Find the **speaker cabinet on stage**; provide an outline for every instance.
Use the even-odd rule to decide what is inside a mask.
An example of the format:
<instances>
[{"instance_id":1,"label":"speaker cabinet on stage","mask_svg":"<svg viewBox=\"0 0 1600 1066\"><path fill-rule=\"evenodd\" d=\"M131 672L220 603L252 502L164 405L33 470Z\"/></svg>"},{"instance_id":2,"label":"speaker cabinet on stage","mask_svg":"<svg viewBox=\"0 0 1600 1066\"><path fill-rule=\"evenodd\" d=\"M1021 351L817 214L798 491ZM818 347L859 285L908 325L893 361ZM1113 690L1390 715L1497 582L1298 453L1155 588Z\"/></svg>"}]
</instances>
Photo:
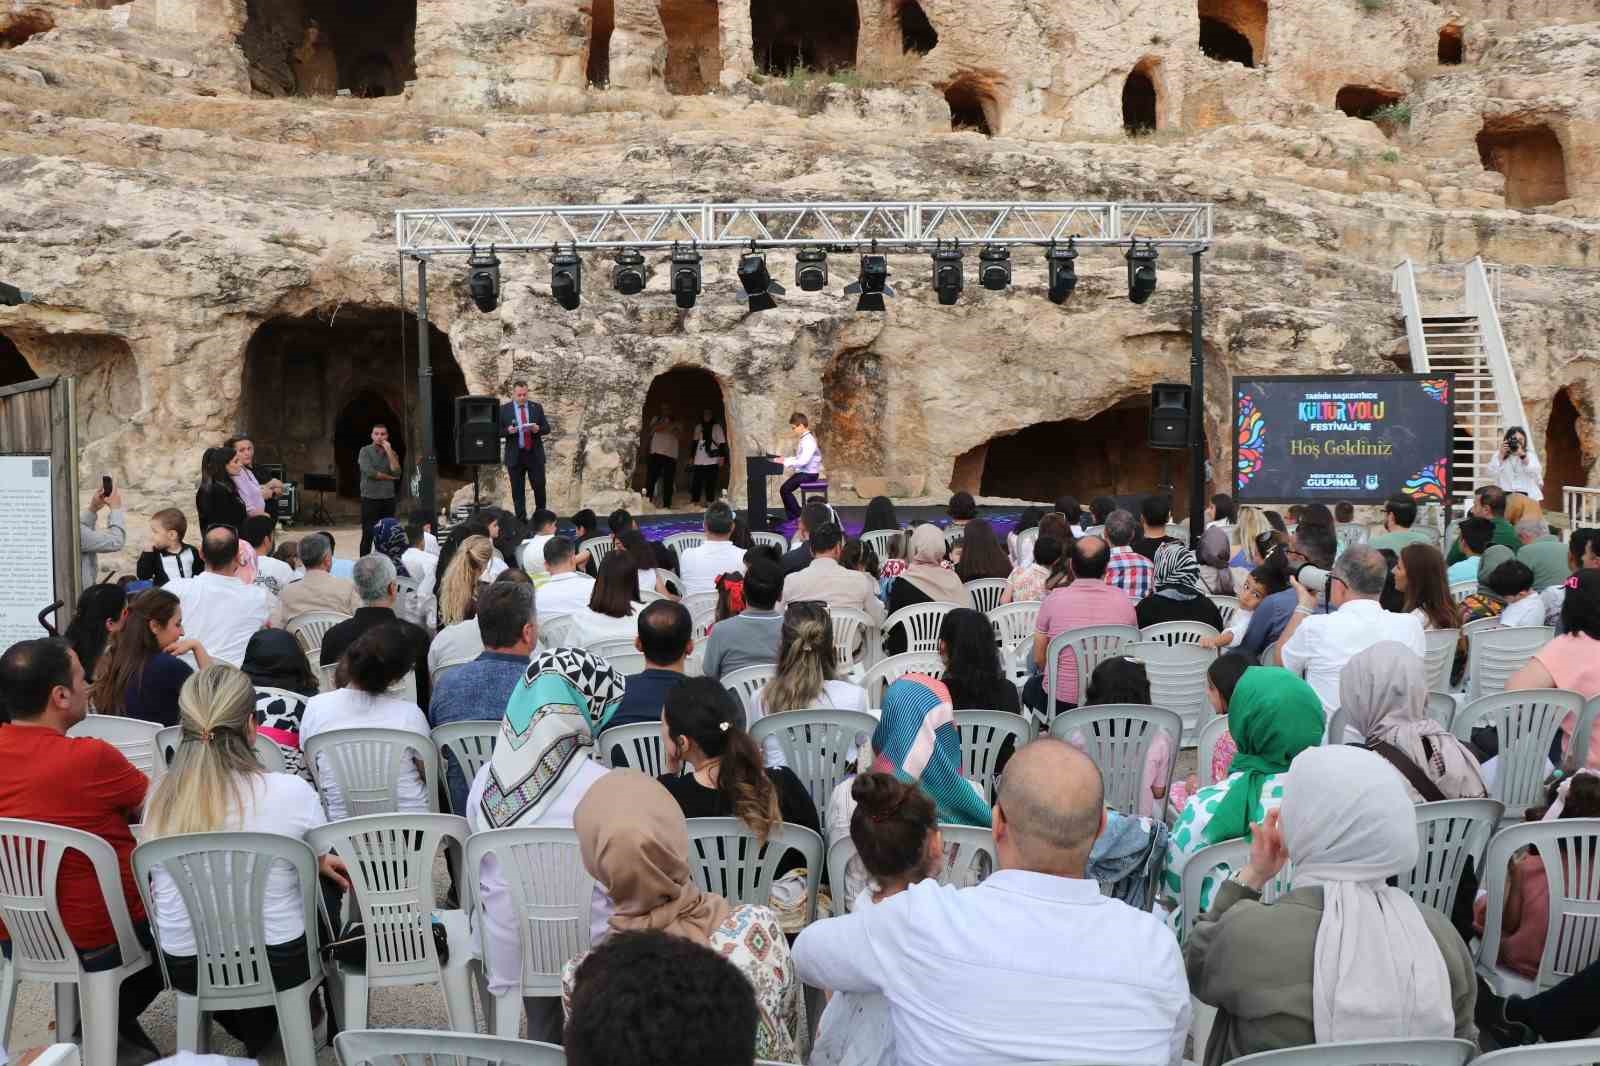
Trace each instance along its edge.
<instances>
[{"instance_id":1,"label":"speaker cabinet on stage","mask_svg":"<svg viewBox=\"0 0 1600 1066\"><path fill-rule=\"evenodd\" d=\"M1186 384L1154 384L1151 390L1151 409L1149 425L1149 446L1159 449L1187 449L1189 445L1191 406L1191 387Z\"/></svg>"},{"instance_id":2,"label":"speaker cabinet on stage","mask_svg":"<svg viewBox=\"0 0 1600 1066\"><path fill-rule=\"evenodd\" d=\"M499 462L501 456L498 423L499 402L495 397L466 396L455 399L456 459L463 464L492 465Z\"/></svg>"}]
</instances>

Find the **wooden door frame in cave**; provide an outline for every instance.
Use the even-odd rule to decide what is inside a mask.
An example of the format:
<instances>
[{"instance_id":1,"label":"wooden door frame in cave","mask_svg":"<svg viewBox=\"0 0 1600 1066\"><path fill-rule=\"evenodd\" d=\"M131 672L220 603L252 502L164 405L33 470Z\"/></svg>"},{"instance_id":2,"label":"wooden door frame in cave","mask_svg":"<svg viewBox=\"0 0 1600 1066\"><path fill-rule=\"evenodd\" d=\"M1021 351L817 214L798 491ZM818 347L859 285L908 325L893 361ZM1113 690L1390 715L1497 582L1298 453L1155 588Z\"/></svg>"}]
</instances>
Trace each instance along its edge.
<instances>
[{"instance_id":1,"label":"wooden door frame in cave","mask_svg":"<svg viewBox=\"0 0 1600 1066\"><path fill-rule=\"evenodd\" d=\"M335 474L338 480L338 498L359 499L360 479L358 461L360 448L369 444L372 427L381 420L389 429L391 441L404 469L406 453L406 421L396 414L391 404L380 392L371 388L361 388L340 409L333 421L333 443ZM367 410L373 412L365 416L361 422L347 425L347 419L353 419L352 410L362 401L370 402ZM348 470L354 472L353 480L347 485L346 455L350 456ZM380 412L369 405L374 399L381 408Z\"/></svg>"},{"instance_id":2,"label":"wooden door frame in cave","mask_svg":"<svg viewBox=\"0 0 1600 1066\"><path fill-rule=\"evenodd\" d=\"M736 435L730 420L732 405L730 392L721 376L707 367L690 364L680 364L654 374L647 385L640 409L640 421L634 469L627 484L628 490L643 493L648 464L652 392L662 380L672 375L704 375L716 388L720 413L719 421L728 440L729 453L723 475L717 486L718 491L726 489L732 494L735 466L742 451L735 442ZM674 489L687 488L690 458L681 458ZM687 445L694 426L698 423L699 407L691 412L695 420L681 426L685 435L683 443Z\"/></svg>"}]
</instances>

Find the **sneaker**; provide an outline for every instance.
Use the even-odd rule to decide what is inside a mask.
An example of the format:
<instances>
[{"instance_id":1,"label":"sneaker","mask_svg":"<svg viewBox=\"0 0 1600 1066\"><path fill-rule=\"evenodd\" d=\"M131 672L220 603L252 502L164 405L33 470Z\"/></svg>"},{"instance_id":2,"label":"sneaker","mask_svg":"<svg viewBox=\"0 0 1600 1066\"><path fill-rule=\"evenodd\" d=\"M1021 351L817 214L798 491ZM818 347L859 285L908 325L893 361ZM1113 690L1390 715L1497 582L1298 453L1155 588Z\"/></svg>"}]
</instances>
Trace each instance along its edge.
<instances>
[{"instance_id":1,"label":"sneaker","mask_svg":"<svg viewBox=\"0 0 1600 1066\"><path fill-rule=\"evenodd\" d=\"M1521 1002L1521 996L1501 997L1492 990L1480 976L1477 980L1477 996L1475 1008L1475 1021L1479 1030L1480 1040L1486 1039L1498 1048L1517 1047L1536 1043L1538 1038L1528 1025L1508 1019L1506 1011L1509 1004L1514 1001Z\"/></svg>"}]
</instances>

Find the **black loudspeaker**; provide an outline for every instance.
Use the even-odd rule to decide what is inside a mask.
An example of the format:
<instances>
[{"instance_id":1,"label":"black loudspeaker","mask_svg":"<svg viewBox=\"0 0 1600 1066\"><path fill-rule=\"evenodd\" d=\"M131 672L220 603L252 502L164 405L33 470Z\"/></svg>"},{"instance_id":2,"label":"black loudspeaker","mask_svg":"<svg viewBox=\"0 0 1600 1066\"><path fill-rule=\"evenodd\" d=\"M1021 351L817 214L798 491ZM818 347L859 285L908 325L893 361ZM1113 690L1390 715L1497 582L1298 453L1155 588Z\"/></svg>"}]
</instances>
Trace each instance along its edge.
<instances>
[{"instance_id":1,"label":"black loudspeaker","mask_svg":"<svg viewBox=\"0 0 1600 1066\"><path fill-rule=\"evenodd\" d=\"M498 463L501 455L498 422L499 401L493 397L465 396L455 399L456 459L461 464L488 465Z\"/></svg>"},{"instance_id":2,"label":"black loudspeaker","mask_svg":"<svg viewBox=\"0 0 1600 1066\"><path fill-rule=\"evenodd\" d=\"M1191 407L1191 388L1188 384L1153 384L1151 391L1151 409L1149 425L1149 444L1152 448L1181 450L1189 447Z\"/></svg>"}]
</instances>

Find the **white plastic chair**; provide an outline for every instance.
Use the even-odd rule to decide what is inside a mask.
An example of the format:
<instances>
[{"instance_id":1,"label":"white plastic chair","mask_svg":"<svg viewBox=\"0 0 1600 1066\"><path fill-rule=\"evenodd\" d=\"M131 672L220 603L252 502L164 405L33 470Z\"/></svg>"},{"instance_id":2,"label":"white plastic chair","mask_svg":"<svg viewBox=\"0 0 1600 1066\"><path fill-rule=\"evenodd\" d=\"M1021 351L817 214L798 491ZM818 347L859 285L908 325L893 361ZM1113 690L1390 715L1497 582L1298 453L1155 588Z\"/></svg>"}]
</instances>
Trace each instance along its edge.
<instances>
[{"instance_id":1,"label":"white plastic chair","mask_svg":"<svg viewBox=\"0 0 1600 1066\"><path fill-rule=\"evenodd\" d=\"M1215 882L1217 888L1230 873L1243 868L1249 860L1250 842L1248 838L1240 838L1209 845L1191 854L1183 868L1179 871L1183 937L1186 938L1201 914L1200 906L1204 881L1209 876L1220 873ZM1286 864L1283 869L1265 888L1262 894L1262 902L1271 903L1289 890L1292 873L1291 865Z\"/></svg>"},{"instance_id":2,"label":"white plastic chair","mask_svg":"<svg viewBox=\"0 0 1600 1066\"><path fill-rule=\"evenodd\" d=\"M661 740L661 726L658 721L627 724L606 729L597 738L597 758L602 765L613 768L623 766L636 769L653 777L658 777L665 773L663 746ZM621 753L620 761L615 753L619 748Z\"/></svg>"},{"instance_id":3,"label":"white plastic chair","mask_svg":"<svg viewBox=\"0 0 1600 1066\"><path fill-rule=\"evenodd\" d=\"M587 539L578 545L578 552L588 552L590 557L597 569L603 559L613 548L612 538L608 535L602 535Z\"/></svg>"},{"instance_id":4,"label":"white plastic chair","mask_svg":"<svg viewBox=\"0 0 1600 1066\"><path fill-rule=\"evenodd\" d=\"M573 622L573 616L569 612L551 616L539 622L539 646L547 650L567 646ZM439 675L443 671L443 667L434 676L435 685Z\"/></svg>"},{"instance_id":5,"label":"white plastic chair","mask_svg":"<svg viewBox=\"0 0 1600 1066\"><path fill-rule=\"evenodd\" d=\"M878 630L866 613L856 609L831 606L828 611L832 624L836 666L843 675L856 678L862 676L876 652L879 644Z\"/></svg>"},{"instance_id":6,"label":"white plastic chair","mask_svg":"<svg viewBox=\"0 0 1600 1066\"><path fill-rule=\"evenodd\" d=\"M1425 640L1424 675L1430 691L1444 693L1450 691L1450 676L1460 634L1459 629L1452 628L1440 630L1428 630L1424 632Z\"/></svg>"},{"instance_id":7,"label":"white plastic chair","mask_svg":"<svg viewBox=\"0 0 1600 1066\"><path fill-rule=\"evenodd\" d=\"M881 707L885 691L893 681L908 674L917 673L937 678L942 677L945 668L942 658L936 653L909 652L881 659L868 669L864 675L861 684L867 690L871 706Z\"/></svg>"},{"instance_id":8,"label":"white plastic chair","mask_svg":"<svg viewBox=\"0 0 1600 1066\"><path fill-rule=\"evenodd\" d=\"M826 861L832 901L832 911L834 918L851 912L854 900L847 897L847 872L850 861L856 858L858 853L850 836L846 833L828 847Z\"/></svg>"},{"instance_id":9,"label":"white plastic chair","mask_svg":"<svg viewBox=\"0 0 1600 1066\"><path fill-rule=\"evenodd\" d=\"M17 819L0 819L0 917L11 939L12 958L0 967L0 1044L8 1041L14 1020L18 982L29 981L54 985L57 1034L72 1034L81 1008L83 1058L87 1066L117 1066L119 999L122 982L153 963L152 954L138 941L124 894L122 878L115 850L101 837L75 829ZM56 898L57 875L66 852L75 850L89 861L107 910L124 964L101 972L86 972L63 924Z\"/></svg>"},{"instance_id":10,"label":"white plastic chair","mask_svg":"<svg viewBox=\"0 0 1600 1066\"><path fill-rule=\"evenodd\" d=\"M341 622L348 620L353 616L337 612L319 611L310 611L299 614L285 622L285 629L296 638L312 663L317 663L323 638L329 629Z\"/></svg>"},{"instance_id":11,"label":"white plastic chair","mask_svg":"<svg viewBox=\"0 0 1600 1066\"><path fill-rule=\"evenodd\" d=\"M1556 733L1567 714L1581 716L1585 704L1580 694L1558 689L1534 689L1490 694L1464 705L1456 714L1450 730L1457 738L1469 743L1473 728L1492 727L1497 730L1499 747L1494 785L1489 796L1505 804L1504 819L1520 821L1528 807L1543 803L1547 756Z\"/></svg>"},{"instance_id":12,"label":"white plastic chair","mask_svg":"<svg viewBox=\"0 0 1600 1066\"><path fill-rule=\"evenodd\" d=\"M608 661L614 656L630 654L636 652L635 643L635 638L631 637L623 638L606 638L593 641L585 646L585 650Z\"/></svg>"},{"instance_id":13,"label":"white plastic chair","mask_svg":"<svg viewBox=\"0 0 1600 1066\"><path fill-rule=\"evenodd\" d=\"M1467 672L1469 681L1468 695L1471 700L1483 695L1502 691L1509 677L1527 664L1534 654L1554 637L1554 628L1547 626L1513 627L1500 626L1485 631L1469 632Z\"/></svg>"},{"instance_id":14,"label":"white plastic chair","mask_svg":"<svg viewBox=\"0 0 1600 1066\"><path fill-rule=\"evenodd\" d=\"M716 613L714 605L713 607L691 612L692 624L692 639L699 650L703 650L703 643L708 640L711 627L716 623Z\"/></svg>"},{"instance_id":15,"label":"white plastic chair","mask_svg":"<svg viewBox=\"0 0 1600 1066\"><path fill-rule=\"evenodd\" d=\"M1139 814L1146 759L1159 732L1170 738L1166 779L1151 783L1169 789L1183 731L1183 723L1178 714L1162 707L1124 704L1082 707L1057 715L1050 727L1051 735L1077 747L1090 757L1101 772L1106 806L1131 815Z\"/></svg>"},{"instance_id":16,"label":"white plastic chair","mask_svg":"<svg viewBox=\"0 0 1600 1066\"><path fill-rule=\"evenodd\" d=\"M681 599L684 587L682 577L674 571L663 567L657 567L657 577L658 587L663 587L674 597Z\"/></svg>"},{"instance_id":17,"label":"white plastic chair","mask_svg":"<svg viewBox=\"0 0 1600 1066\"><path fill-rule=\"evenodd\" d=\"M425 1062L468 1062L482 1066L565 1066L565 1053L559 1045L509 1038L428 1030L384 1029L339 1032L333 1042L340 1066L418 1066Z\"/></svg>"},{"instance_id":18,"label":"white plastic chair","mask_svg":"<svg viewBox=\"0 0 1600 1066\"><path fill-rule=\"evenodd\" d=\"M1217 778L1211 773L1216 749L1224 736L1228 734L1228 719L1226 715L1214 715L1199 729L1197 743L1197 763L1196 772L1202 788L1216 783Z\"/></svg>"},{"instance_id":19,"label":"white plastic chair","mask_svg":"<svg viewBox=\"0 0 1600 1066\"><path fill-rule=\"evenodd\" d=\"M152 870L161 866L175 884L193 931L196 980L193 994L176 991L178 1051L203 1054L208 1048L209 1014L259 1006L275 1009L286 1061L294 1066L311 1066L317 1059L310 1001L324 975L319 956L318 909L320 890L317 858L306 842L277 834L253 832L216 832L180 835L140 844L132 854L132 864L147 913L156 914L149 886ZM290 988L276 989L270 969L264 914L269 869L280 862L293 867L297 879L309 970L308 979ZM159 947L160 923L150 922ZM174 987L161 957L166 985Z\"/></svg>"},{"instance_id":20,"label":"white plastic chair","mask_svg":"<svg viewBox=\"0 0 1600 1066\"><path fill-rule=\"evenodd\" d=\"M1451 583L1449 587L1449 594L1452 602L1458 605L1476 590L1478 582L1475 578Z\"/></svg>"},{"instance_id":21,"label":"white plastic chair","mask_svg":"<svg viewBox=\"0 0 1600 1066\"><path fill-rule=\"evenodd\" d=\"M62 1043L49 1046L38 1053L32 1061L31 1066L81 1066L83 1060L78 1047L69 1043Z\"/></svg>"},{"instance_id":22,"label":"white plastic chair","mask_svg":"<svg viewBox=\"0 0 1600 1066\"><path fill-rule=\"evenodd\" d=\"M717 604L718 594L715 590L684 594L680 602L694 617L705 611L714 611Z\"/></svg>"},{"instance_id":23,"label":"white plastic chair","mask_svg":"<svg viewBox=\"0 0 1600 1066\"><path fill-rule=\"evenodd\" d=\"M330 730L302 741L302 750L313 781L326 807L325 783L330 777L342 796L347 817L397 813L399 809L398 789L402 768L415 755L423 764L423 791L431 812L437 809L439 767L437 750L431 737L405 730L359 728Z\"/></svg>"},{"instance_id":24,"label":"white plastic chair","mask_svg":"<svg viewBox=\"0 0 1600 1066\"><path fill-rule=\"evenodd\" d=\"M1011 739L1014 752L1034 738L1034 724L1031 718L1005 711L972 709L954 711L955 724L960 736L964 776L979 786L990 803L995 799L998 780L996 764L1007 740Z\"/></svg>"},{"instance_id":25,"label":"white plastic chair","mask_svg":"<svg viewBox=\"0 0 1600 1066\"><path fill-rule=\"evenodd\" d=\"M149 777L157 772L154 742L161 727L158 723L114 715L89 714L79 723L68 730L67 736L75 738L96 738L110 744L123 754L133 765Z\"/></svg>"},{"instance_id":26,"label":"white plastic chair","mask_svg":"<svg viewBox=\"0 0 1600 1066\"><path fill-rule=\"evenodd\" d=\"M1592 1066L1600 1061L1600 1039L1590 1038L1580 1040L1532 1045L1505 1049L1482 1055L1473 1060L1473 1066Z\"/></svg>"},{"instance_id":27,"label":"white plastic chair","mask_svg":"<svg viewBox=\"0 0 1600 1066\"><path fill-rule=\"evenodd\" d=\"M1419 840L1418 862L1412 870L1398 876L1398 887L1406 891L1419 904L1429 906L1445 916L1451 915L1462 871L1470 858L1481 880L1485 850L1504 811L1503 805L1491 799L1456 799L1415 805Z\"/></svg>"},{"instance_id":28,"label":"white plastic chair","mask_svg":"<svg viewBox=\"0 0 1600 1066\"><path fill-rule=\"evenodd\" d=\"M500 730L499 720L468 720L448 723L431 729L431 736L442 761L441 771L446 770L450 757L455 760L469 786L481 768L492 757ZM464 816L466 811L452 811L451 813Z\"/></svg>"},{"instance_id":29,"label":"white plastic chair","mask_svg":"<svg viewBox=\"0 0 1600 1066\"><path fill-rule=\"evenodd\" d=\"M1159 642L1141 641L1131 646L1124 646L1122 654L1142 660L1150 683L1152 704L1177 712L1183 720L1185 740L1191 739L1212 711L1206 689L1208 669L1217 656L1217 651L1194 644L1164 644Z\"/></svg>"},{"instance_id":30,"label":"white plastic chair","mask_svg":"<svg viewBox=\"0 0 1600 1066\"><path fill-rule=\"evenodd\" d=\"M313 659L313 669L317 677L319 685L319 692L328 692L336 690L337 686L336 681L337 662L326 664L320 664Z\"/></svg>"},{"instance_id":31,"label":"white plastic chair","mask_svg":"<svg viewBox=\"0 0 1600 1066\"><path fill-rule=\"evenodd\" d=\"M164 774L175 756L176 750L181 740L182 726L173 726L159 729L153 741L153 770L149 775L153 779ZM267 773L286 773L286 761L282 750L275 742L258 733L252 746L258 762ZM257 689L258 695L279 690ZM296 699L305 699L297 693L285 693Z\"/></svg>"},{"instance_id":32,"label":"white plastic chair","mask_svg":"<svg viewBox=\"0 0 1600 1066\"><path fill-rule=\"evenodd\" d=\"M1470 644L1471 635L1482 630L1504 628L1504 624L1498 616L1489 616L1474 619L1467 622L1461 627L1461 633L1468 638Z\"/></svg>"},{"instance_id":33,"label":"white plastic chair","mask_svg":"<svg viewBox=\"0 0 1600 1066\"><path fill-rule=\"evenodd\" d=\"M489 1028L496 1036L516 1038L522 1017L524 997L560 997L563 966L591 947L591 911L594 882L583 866L576 830L569 828L510 828L474 833L467 842L464 870L470 911L480 916L477 924L482 933L483 901L479 893L482 861L492 857L506 883L521 945L521 989L498 997L488 995L486 981L479 990L485 1008Z\"/></svg>"},{"instance_id":34,"label":"white plastic chair","mask_svg":"<svg viewBox=\"0 0 1600 1066\"><path fill-rule=\"evenodd\" d=\"M869 532L864 532L859 538L864 547L870 546L881 563L890 560L889 549L891 541L902 534L897 530L876 530Z\"/></svg>"},{"instance_id":35,"label":"white plastic chair","mask_svg":"<svg viewBox=\"0 0 1600 1066\"><path fill-rule=\"evenodd\" d=\"M1037 616L1042 601L1030 600L999 605L986 613L994 629L997 643L1000 649L1003 668L1009 668L1016 677L1026 676L1026 657L1031 651Z\"/></svg>"},{"instance_id":36,"label":"white plastic chair","mask_svg":"<svg viewBox=\"0 0 1600 1066\"><path fill-rule=\"evenodd\" d=\"M937 878L938 883L962 888L973 887L982 882L997 866L997 855L990 828L941 823L939 827L945 846L945 864Z\"/></svg>"},{"instance_id":37,"label":"white plastic chair","mask_svg":"<svg viewBox=\"0 0 1600 1066\"><path fill-rule=\"evenodd\" d=\"M1221 615L1224 627L1228 627L1234 614L1239 610L1241 605L1238 596L1215 594L1208 597L1216 605Z\"/></svg>"},{"instance_id":38,"label":"white plastic chair","mask_svg":"<svg viewBox=\"0 0 1600 1066\"><path fill-rule=\"evenodd\" d=\"M1327 717L1323 741L1324 745L1338 746L1347 743L1346 735L1349 722L1349 712L1343 708L1339 708Z\"/></svg>"},{"instance_id":39,"label":"white plastic chair","mask_svg":"<svg viewBox=\"0 0 1600 1066\"><path fill-rule=\"evenodd\" d=\"M1456 703L1454 698L1446 692L1431 691L1427 694L1426 703L1426 709L1428 716L1447 730L1450 730L1456 711Z\"/></svg>"},{"instance_id":40,"label":"white plastic chair","mask_svg":"<svg viewBox=\"0 0 1600 1066\"><path fill-rule=\"evenodd\" d=\"M1141 641L1146 642L1157 641L1168 644L1196 644L1203 639L1216 636L1219 632L1216 628L1207 623L1195 621L1171 621L1141 628Z\"/></svg>"},{"instance_id":41,"label":"white plastic chair","mask_svg":"<svg viewBox=\"0 0 1600 1066\"><path fill-rule=\"evenodd\" d=\"M311 830L306 839L315 851L333 850L345 861L353 892L362 912L366 952L364 968L330 962L330 980L341 1025L355 1030L367 1027L369 988L441 982L449 1026L459 1032L476 1030L469 973L473 953L466 911L438 909L434 872L440 846L448 847L459 865L469 830L465 818L443 814L387 814L350 818ZM440 964L431 927L436 919L446 930L450 961Z\"/></svg>"},{"instance_id":42,"label":"white plastic chair","mask_svg":"<svg viewBox=\"0 0 1600 1066\"><path fill-rule=\"evenodd\" d=\"M678 554L692 548L698 547L705 542L705 534L699 530L695 532L684 532L668 536L661 541L663 546Z\"/></svg>"},{"instance_id":43,"label":"white plastic chair","mask_svg":"<svg viewBox=\"0 0 1600 1066\"><path fill-rule=\"evenodd\" d=\"M1600 846L1600 818L1562 818L1555 821L1512 824L1491 838L1484 861L1482 885L1487 893L1485 922L1476 957L1476 970L1498 994L1529 996L1545 991L1600 959L1600 939L1594 935L1600 920L1600 864L1595 863ZM1548 926L1537 975L1531 981L1499 965L1503 915L1508 881L1507 864L1516 853L1529 846L1536 848L1545 870L1548 887Z\"/></svg>"},{"instance_id":44,"label":"white plastic chair","mask_svg":"<svg viewBox=\"0 0 1600 1066\"><path fill-rule=\"evenodd\" d=\"M983 578L965 582L964 586L973 599L976 609L985 613L1000 605L1001 597L1009 587L1007 580L1002 578Z\"/></svg>"},{"instance_id":45,"label":"white plastic chair","mask_svg":"<svg viewBox=\"0 0 1600 1066\"><path fill-rule=\"evenodd\" d=\"M855 764L846 757L856 747L858 735L871 736L879 722L872 715L859 711L817 708L770 713L750 725L749 733L759 746L769 737L774 738L783 753L785 763L804 783L826 831L826 810L835 785L855 771Z\"/></svg>"},{"instance_id":46,"label":"white plastic chair","mask_svg":"<svg viewBox=\"0 0 1600 1066\"><path fill-rule=\"evenodd\" d=\"M938 635L945 615L956 608L957 604L938 601L910 605L890 614L880 626L880 656L887 655L886 647L892 630L903 626L906 634L906 647L904 653L938 651Z\"/></svg>"},{"instance_id":47,"label":"white plastic chair","mask_svg":"<svg viewBox=\"0 0 1600 1066\"><path fill-rule=\"evenodd\" d=\"M744 708L748 717L754 710L757 696L778 673L776 663L751 666L732 671L724 675L721 679L723 686L736 695Z\"/></svg>"},{"instance_id":48,"label":"white plastic chair","mask_svg":"<svg viewBox=\"0 0 1600 1066\"><path fill-rule=\"evenodd\" d=\"M1103 660L1123 654L1126 647L1140 641L1140 632L1136 627L1125 625L1104 625L1074 628L1064 631L1049 642L1045 658L1043 684L1046 697L1046 723L1053 719L1057 700L1078 703L1093 671ZM1057 692L1057 678L1062 656L1069 652L1074 656L1077 668L1078 690L1070 693Z\"/></svg>"},{"instance_id":49,"label":"white plastic chair","mask_svg":"<svg viewBox=\"0 0 1600 1066\"><path fill-rule=\"evenodd\" d=\"M752 531L751 536L753 544L763 544L775 547L782 553L788 551L788 544L782 534L768 531Z\"/></svg>"},{"instance_id":50,"label":"white plastic chair","mask_svg":"<svg viewBox=\"0 0 1600 1066\"><path fill-rule=\"evenodd\" d=\"M964 538L964 526L952 525L942 530L947 552L955 546L960 544Z\"/></svg>"},{"instance_id":51,"label":"white plastic chair","mask_svg":"<svg viewBox=\"0 0 1600 1066\"><path fill-rule=\"evenodd\" d=\"M774 827L764 844L738 818L692 818L687 820L689 839L689 866L702 890L722 896L734 905L749 904L766 905L779 862L789 850L797 850L804 856L807 875L807 922L815 918L818 892L825 852L822 837L805 827L785 822Z\"/></svg>"},{"instance_id":52,"label":"white plastic chair","mask_svg":"<svg viewBox=\"0 0 1600 1066\"><path fill-rule=\"evenodd\" d=\"M648 663L644 653L635 651L617 652L605 657L607 663L618 673L626 677L641 673L648 668Z\"/></svg>"},{"instance_id":53,"label":"white plastic chair","mask_svg":"<svg viewBox=\"0 0 1600 1066\"><path fill-rule=\"evenodd\" d=\"M1395 1038L1367 1041L1321 1044L1254 1054L1232 1059L1227 1066L1398 1066L1464 1066L1476 1052L1476 1046L1467 1040L1440 1038Z\"/></svg>"},{"instance_id":54,"label":"white plastic chair","mask_svg":"<svg viewBox=\"0 0 1600 1066\"><path fill-rule=\"evenodd\" d=\"M1014 564L1021 566L1025 560L1031 562L1033 558L1033 546L1037 541L1039 534L1037 526L1017 533L1016 538L1016 554L1013 560Z\"/></svg>"}]
</instances>

